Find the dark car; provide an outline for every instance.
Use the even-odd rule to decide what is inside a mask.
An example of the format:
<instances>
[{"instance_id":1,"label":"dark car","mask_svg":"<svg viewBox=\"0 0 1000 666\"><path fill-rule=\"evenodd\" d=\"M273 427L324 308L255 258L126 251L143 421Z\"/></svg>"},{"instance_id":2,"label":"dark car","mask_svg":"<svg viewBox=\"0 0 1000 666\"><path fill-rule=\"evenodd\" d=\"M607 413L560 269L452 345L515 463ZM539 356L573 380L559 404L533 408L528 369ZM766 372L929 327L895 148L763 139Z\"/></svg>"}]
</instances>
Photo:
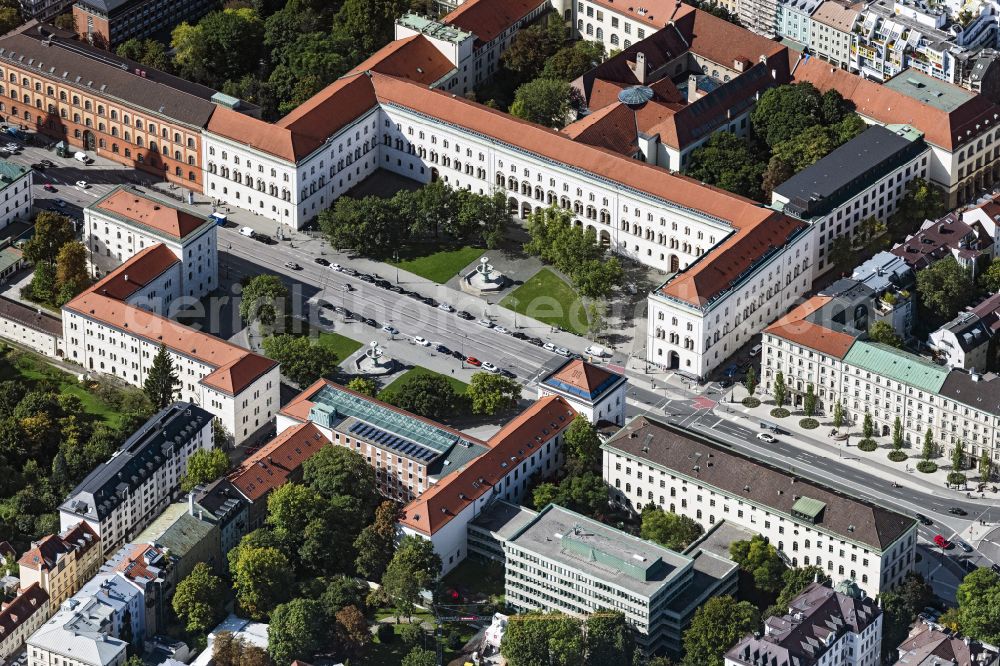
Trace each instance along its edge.
<instances>
[{"instance_id":1,"label":"dark car","mask_svg":"<svg viewBox=\"0 0 1000 666\"><path fill-rule=\"evenodd\" d=\"M46 159L44 159L39 162L45 167L55 167L56 165L55 163L50 160Z\"/></svg>"},{"instance_id":2,"label":"dark car","mask_svg":"<svg viewBox=\"0 0 1000 666\"><path fill-rule=\"evenodd\" d=\"M962 516L967 516L967 511L958 507L953 507L948 509L948 513L953 515Z\"/></svg>"},{"instance_id":3,"label":"dark car","mask_svg":"<svg viewBox=\"0 0 1000 666\"><path fill-rule=\"evenodd\" d=\"M378 288L388 289L392 286L390 282L384 279L380 278L376 278L374 283Z\"/></svg>"},{"instance_id":4,"label":"dark car","mask_svg":"<svg viewBox=\"0 0 1000 666\"><path fill-rule=\"evenodd\" d=\"M31 168L36 170L39 171L44 171L46 167L45 166L44 164L38 163L33 163L32 165L31 163Z\"/></svg>"},{"instance_id":5,"label":"dark car","mask_svg":"<svg viewBox=\"0 0 1000 666\"><path fill-rule=\"evenodd\" d=\"M438 303L435 299L428 297L422 297L420 300L425 304L433 307L437 307Z\"/></svg>"},{"instance_id":6,"label":"dark car","mask_svg":"<svg viewBox=\"0 0 1000 666\"><path fill-rule=\"evenodd\" d=\"M397 285L391 284L384 288L388 290L395 293L402 293L403 289Z\"/></svg>"},{"instance_id":7,"label":"dark car","mask_svg":"<svg viewBox=\"0 0 1000 666\"><path fill-rule=\"evenodd\" d=\"M536 337L529 337L526 341L533 345L540 347L544 345L544 342L540 339Z\"/></svg>"},{"instance_id":8,"label":"dark car","mask_svg":"<svg viewBox=\"0 0 1000 666\"><path fill-rule=\"evenodd\" d=\"M347 314L348 312L344 307L338 306L332 306L332 308L335 312L343 314ZM329 307L331 306L327 306L325 307Z\"/></svg>"},{"instance_id":9,"label":"dark car","mask_svg":"<svg viewBox=\"0 0 1000 666\"><path fill-rule=\"evenodd\" d=\"M367 283L374 283L376 279L372 276L364 273L359 273L357 277L361 280Z\"/></svg>"},{"instance_id":10,"label":"dark car","mask_svg":"<svg viewBox=\"0 0 1000 666\"><path fill-rule=\"evenodd\" d=\"M922 524L926 526L932 525L933 521L923 514L917 513L915 516L918 521Z\"/></svg>"},{"instance_id":11,"label":"dark car","mask_svg":"<svg viewBox=\"0 0 1000 666\"><path fill-rule=\"evenodd\" d=\"M342 269L341 267L341 272L351 276L357 276L358 272L352 268L344 267Z\"/></svg>"},{"instance_id":12,"label":"dark car","mask_svg":"<svg viewBox=\"0 0 1000 666\"><path fill-rule=\"evenodd\" d=\"M464 320L470 320L475 319L473 315L465 311L458 311L455 315Z\"/></svg>"},{"instance_id":13,"label":"dark car","mask_svg":"<svg viewBox=\"0 0 1000 666\"><path fill-rule=\"evenodd\" d=\"M510 334L510 335L515 338L521 340L527 340L529 336L526 334L520 331L515 331Z\"/></svg>"},{"instance_id":14,"label":"dark car","mask_svg":"<svg viewBox=\"0 0 1000 666\"><path fill-rule=\"evenodd\" d=\"M379 325L374 319L368 318L363 318L362 320L364 324L365 324L371 327L378 327Z\"/></svg>"},{"instance_id":15,"label":"dark car","mask_svg":"<svg viewBox=\"0 0 1000 666\"><path fill-rule=\"evenodd\" d=\"M461 352L457 351L451 351L450 353L452 357L460 360L464 360L465 356Z\"/></svg>"},{"instance_id":16,"label":"dark car","mask_svg":"<svg viewBox=\"0 0 1000 666\"><path fill-rule=\"evenodd\" d=\"M253 237L256 240L262 243L269 245L275 244L278 242L269 235L260 233L255 233Z\"/></svg>"},{"instance_id":17,"label":"dark car","mask_svg":"<svg viewBox=\"0 0 1000 666\"><path fill-rule=\"evenodd\" d=\"M571 352L569 356L573 359L581 361L585 359L583 357L580 353Z\"/></svg>"},{"instance_id":18,"label":"dark car","mask_svg":"<svg viewBox=\"0 0 1000 666\"><path fill-rule=\"evenodd\" d=\"M440 344L436 346L436 351L443 354L447 354L449 355L451 354L451 350L447 347L444 345Z\"/></svg>"},{"instance_id":19,"label":"dark car","mask_svg":"<svg viewBox=\"0 0 1000 666\"><path fill-rule=\"evenodd\" d=\"M511 371L506 369L500 369L499 374L510 379L516 379L517 375Z\"/></svg>"},{"instance_id":20,"label":"dark car","mask_svg":"<svg viewBox=\"0 0 1000 666\"><path fill-rule=\"evenodd\" d=\"M422 297L418 292L405 290L401 293L410 298L417 300L422 300Z\"/></svg>"},{"instance_id":21,"label":"dark car","mask_svg":"<svg viewBox=\"0 0 1000 666\"><path fill-rule=\"evenodd\" d=\"M347 309L343 309L343 315L345 319L350 319L355 317L353 316L355 316L353 312Z\"/></svg>"},{"instance_id":22,"label":"dark car","mask_svg":"<svg viewBox=\"0 0 1000 666\"><path fill-rule=\"evenodd\" d=\"M330 262L324 258L320 257L314 258L314 262L320 265L325 267L330 265Z\"/></svg>"},{"instance_id":23,"label":"dark car","mask_svg":"<svg viewBox=\"0 0 1000 666\"><path fill-rule=\"evenodd\" d=\"M719 387L724 389L727 388L731 387L733 385L733 381L728 379L719 382Z\"/></svg>"}]
</instances>

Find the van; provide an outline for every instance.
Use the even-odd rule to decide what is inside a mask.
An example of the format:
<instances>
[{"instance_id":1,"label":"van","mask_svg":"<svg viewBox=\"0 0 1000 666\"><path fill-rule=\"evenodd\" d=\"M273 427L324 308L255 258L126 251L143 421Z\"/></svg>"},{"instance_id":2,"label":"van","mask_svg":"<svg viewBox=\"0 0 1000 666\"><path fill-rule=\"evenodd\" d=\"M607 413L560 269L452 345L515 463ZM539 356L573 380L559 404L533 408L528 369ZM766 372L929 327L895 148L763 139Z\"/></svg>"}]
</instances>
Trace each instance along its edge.
<instances>
[{"instance_id":1,"label":"van","mask_svg":"<svg viewBox=\"0 0 1000 666\"><path fill-rule=\"evenodd\" d=\"M593 357L602 358L609 355L607 351L602 347L598 345L590 345L585 350L585 354Z\"/></svg>"},{"instance_id":2,"label":"van","mask_svg":"<svg viewBox=\"0 0 1000 666\"><path fill-rule=\"evenodd\" d=\"M239 229L239 233L244 236L250 238L254 238L254 230L250 227L244 226Z\"/></svg>"},{"instance_id":3,"label":"van","mask_svg":"<svg viewBox=\"0 0 1000 666\"><path fill-rule=\"evenodd\" d=\"M759 343L753 346L750 351L750 357L756 356L760 354L762 350L762 345Z\"/></svg>"},{"instance_id":4,"label":"van","mask_svg":"<svg viewBox=\"0 0 1000 666\"><path fill-rule=\"evenodd\" d=\"M85 152L79 151L74 154L74 158L79 161L83 163L88 165L92 163L93 159L88 156Z\"/></svg>"}]
</instances>

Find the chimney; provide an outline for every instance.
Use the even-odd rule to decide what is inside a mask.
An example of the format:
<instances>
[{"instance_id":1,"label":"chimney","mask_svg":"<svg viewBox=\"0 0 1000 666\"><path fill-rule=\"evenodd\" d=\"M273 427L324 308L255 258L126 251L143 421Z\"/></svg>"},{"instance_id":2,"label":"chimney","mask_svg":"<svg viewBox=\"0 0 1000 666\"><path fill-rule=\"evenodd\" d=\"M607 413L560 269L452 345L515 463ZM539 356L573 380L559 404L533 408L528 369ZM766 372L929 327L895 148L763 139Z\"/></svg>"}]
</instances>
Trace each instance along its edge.
<instances>
[{"instance_id":1,"label":"chimney","mask_svg":"<svg viewBox=\"0 0 1000 666\"><path fill-rule=\"evenodd\" d=\"M636 54L635 75L640 85L645 85L647 76L647 66L645 56L643 52L637 52Z\"/></svg>"},{"instance_id":2,"label":"chimney","mask_svg":"<svg viewBox=\"0 0 1000 666\"><path fill-rule=\"evenodd\" d=\"M128 275L126 272L123 277L124 281L127 282L128 282Z\"/></svg>"}]
</instances>

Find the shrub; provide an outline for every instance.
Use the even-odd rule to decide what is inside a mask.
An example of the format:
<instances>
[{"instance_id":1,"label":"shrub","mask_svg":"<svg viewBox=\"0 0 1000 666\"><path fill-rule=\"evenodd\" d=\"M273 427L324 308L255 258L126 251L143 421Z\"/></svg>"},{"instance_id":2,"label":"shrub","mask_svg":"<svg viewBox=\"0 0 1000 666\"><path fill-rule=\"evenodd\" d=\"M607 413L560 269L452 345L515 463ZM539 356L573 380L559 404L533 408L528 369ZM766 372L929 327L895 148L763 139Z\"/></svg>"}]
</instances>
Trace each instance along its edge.
<instances>
[{"instance_id":1,"label":"shrub","mask_svg":"<svg viewBox=\"0 0 1000 666\"><path fill-rule=\"evenodd\" d=\"M907 454L902 451L898 450L892 450L888 455L888 459L893 462L902 462L908 459Z\"/></svg>"},{"instance_id":2,"label":"shrub","mask_svg":"<svg viewBox=\"0 0 1000 666\"><path fill-rule=\"evenodd\" d=\"M787 418L790 414L789 410L783 408L777 407L771 410L770 415L775 418Z\"/></svg>"},{"instance_id":3,"label":"shrub","mask_svg":"<svg viewBox=\"0 0 1000 666\"><path fill-rule=\"evenodd\" d=\"M819 421L813 418L804 418L799 421L799 426L805 429L809 430L818 428L819 424Z\"/></svg>"},{"instance_id":4,"label":"shrub","mask_svg":"<svg viewBox=\"0 0 1000 666\"><path fill-rule=\"evenodd\" d=\"M748 396L742 400L742 404L746 407L751 408L755 408L760 406L761 402L758 398L752 396Z\"/></svg>"},{"instance_id":5,"label":"shrub","mask_svg":"<svg viewBox=\"0 0 1000 666\"><path fill-rule=\"evenodd\" d=\"M922 460L917 463L916 467L919 472L924 473L932 473L937 471L938 467L936 463L932 461Z\"/></svg>"},{"instance_id":6,"label":"shrub","mask_svg":"<svg viewBox=\"0 0 1000 666\"><path fill-rule=\"evenodd\" d=\"M947 477L947 483L951 485L962 486L966 484L967 480L966 475L960 472L950 472Z\"/></svg>"},{"instance_id":7,"label":"shrub","mask_svg":"<svg viewBox=\"0 0 1000 666\"><path fill-rule=\"evenodd\" d=\"M858 443L858 449L865 452L871 452L875 451L878 447L877 443L874 440L865 438Z\"/></svg>"}]
</instances>

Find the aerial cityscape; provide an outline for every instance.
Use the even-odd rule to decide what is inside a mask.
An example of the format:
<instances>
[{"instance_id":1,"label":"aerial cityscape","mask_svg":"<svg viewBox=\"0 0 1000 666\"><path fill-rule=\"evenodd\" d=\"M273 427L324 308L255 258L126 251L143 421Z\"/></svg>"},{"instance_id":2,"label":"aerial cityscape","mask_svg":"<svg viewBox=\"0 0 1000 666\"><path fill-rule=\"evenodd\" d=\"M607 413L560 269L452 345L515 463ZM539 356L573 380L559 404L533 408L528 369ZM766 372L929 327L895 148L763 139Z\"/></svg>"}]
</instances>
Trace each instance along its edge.
<instances>
[{"instance_id":1,"label":"aerial cityscape","mask_svg":"<svg viewBox=\"0 0 1000 666\"><path fill-rule=\"evenodd\" d=\"M579 666L1000 666L1000 3L981 0L0 0L0 487L0 666Z\"/></svg>"}]
</instances>

